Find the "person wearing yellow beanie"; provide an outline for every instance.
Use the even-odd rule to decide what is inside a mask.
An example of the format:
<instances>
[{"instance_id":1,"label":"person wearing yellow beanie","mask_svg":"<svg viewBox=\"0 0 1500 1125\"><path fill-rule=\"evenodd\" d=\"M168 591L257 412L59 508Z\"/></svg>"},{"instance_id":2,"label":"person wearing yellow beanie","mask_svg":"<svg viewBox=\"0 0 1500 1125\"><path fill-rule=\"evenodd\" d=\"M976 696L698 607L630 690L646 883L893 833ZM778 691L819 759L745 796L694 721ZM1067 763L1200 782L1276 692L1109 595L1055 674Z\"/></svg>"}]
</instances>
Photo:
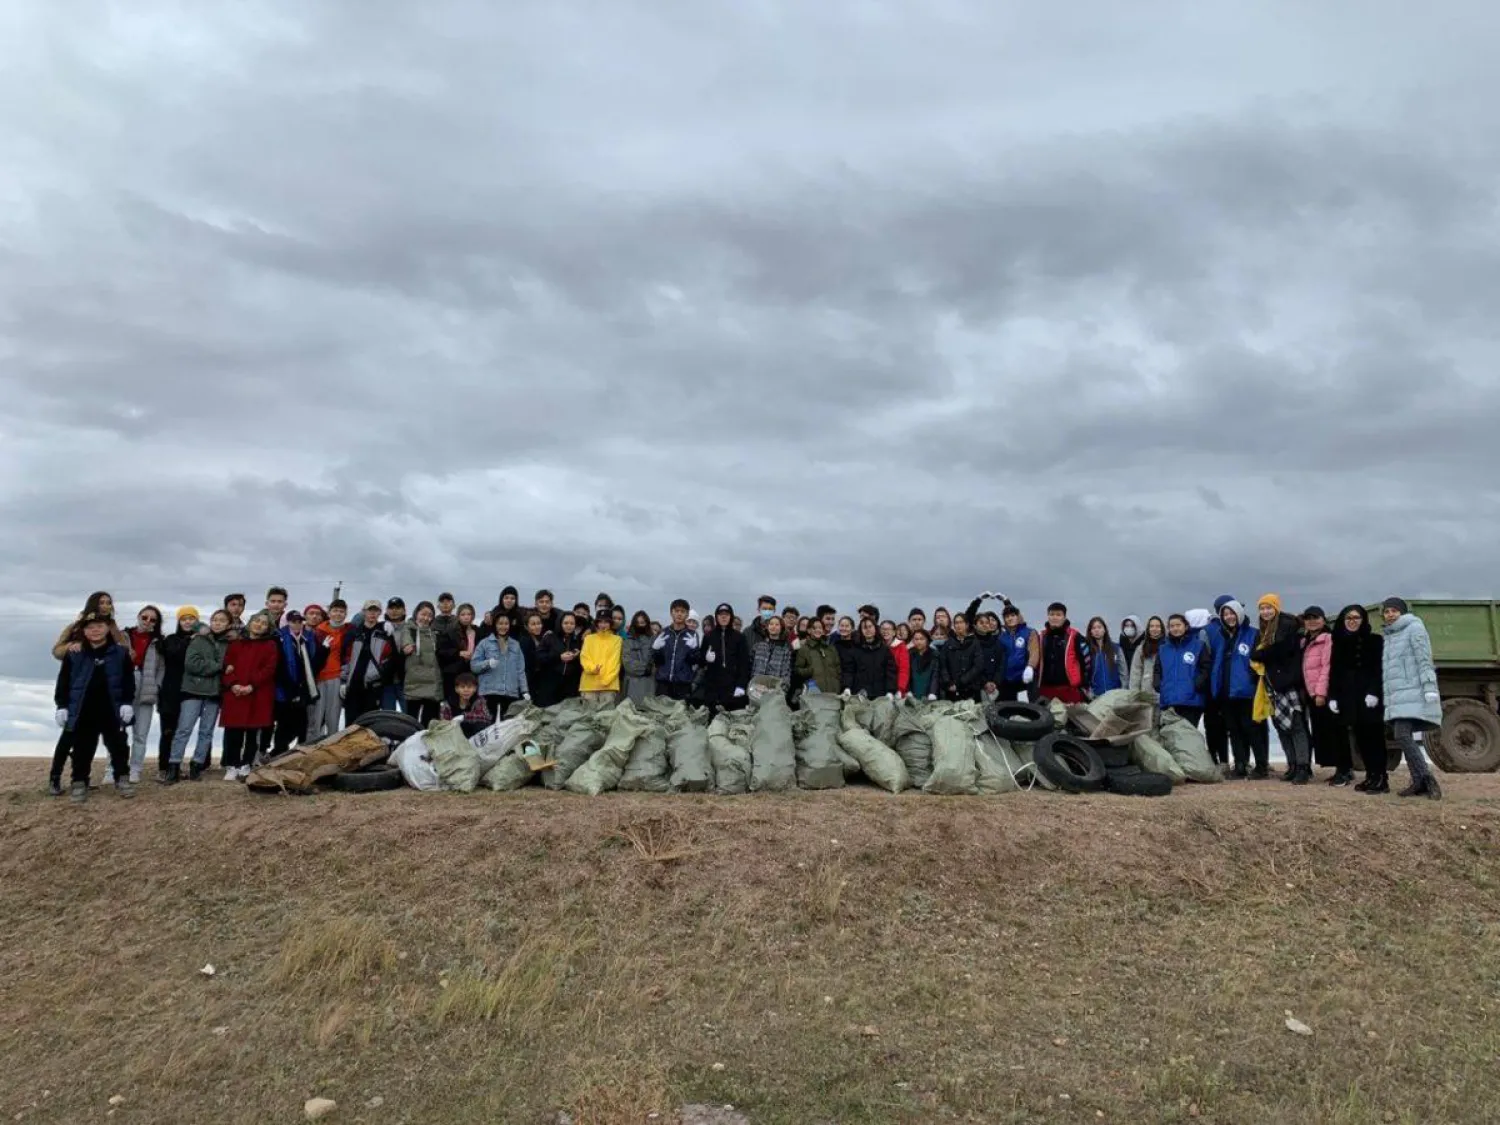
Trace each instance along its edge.
<instances>
[{"instance_id":1,"label":"person wearing yellow beanie","mask_svg":"<svg viewBox=\"0 0 1500 1125\"><path fill-rule=\"evenodd\" d=\"M1261 689L1266 693L1270 706L1270 718L1276 727L1288 760L1288 769L1282 778L1295 784L1305 784L1312 780L1311 747L1304 698L1300 621L1282 611L1281 597L1273 593L1263 595L1257 604L1261 635L1254 651L1254 662L1262 667Z\"/></svg>"},{"instance_id":2,"label":"person wearing yellow beanie","mask_svg":"<svg viewBox=\"0 0 1500 1125\"><path fill-rule=\"evenodd\" d=\"M179 623L190 617L196 621L201 619L201 614L199 610L196 606L187 605L178 607L176 614L176 618Z\"/></svg>"}]
</instances>

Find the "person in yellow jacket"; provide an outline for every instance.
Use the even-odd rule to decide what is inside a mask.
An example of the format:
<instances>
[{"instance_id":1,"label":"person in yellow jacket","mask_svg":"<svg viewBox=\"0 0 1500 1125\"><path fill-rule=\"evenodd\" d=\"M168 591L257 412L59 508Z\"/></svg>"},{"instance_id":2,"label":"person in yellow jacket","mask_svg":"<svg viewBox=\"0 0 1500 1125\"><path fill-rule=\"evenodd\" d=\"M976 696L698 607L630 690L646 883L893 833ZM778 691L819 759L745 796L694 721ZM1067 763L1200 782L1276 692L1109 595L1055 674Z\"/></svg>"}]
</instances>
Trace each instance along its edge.
<instances>
[{"instance_id":1,"label":"person in yellow jacket","mask_svg":"<svg viewBox=\"0 0 1500 1125\"><path fill-rule=\"evenodd\" d=\"M612 617L608 612L595 616L594 631L585 637L579 660L582 672L580 695L584 698L611 699L619 695L623 641L614 630Z\"/></svg>"}]
</instances>

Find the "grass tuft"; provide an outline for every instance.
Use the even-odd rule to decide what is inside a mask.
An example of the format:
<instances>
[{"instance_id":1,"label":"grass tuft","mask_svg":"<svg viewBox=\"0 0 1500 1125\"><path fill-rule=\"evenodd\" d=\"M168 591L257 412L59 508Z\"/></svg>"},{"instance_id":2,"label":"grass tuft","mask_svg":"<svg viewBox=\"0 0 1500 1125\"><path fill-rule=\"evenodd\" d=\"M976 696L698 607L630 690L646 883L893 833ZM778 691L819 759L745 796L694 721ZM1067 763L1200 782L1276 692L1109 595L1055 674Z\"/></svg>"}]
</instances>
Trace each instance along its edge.
<instances>
[{"instance_id":1,"label":"grass tuft","mask_svg":"<svg viewBox=\"0 0 1500 1125\"><path fill-rule=\"evenodd\" d=\"M308 920L297 924L282 944L279 959L273 973L273 981L282 986L301 985L331 992L347 991L393 969L397 959L392 944L375 924L365 918L345 917Z\"/></svg>"},{"instance_id":2,"label":"grass tuft","mask_svg":"<svg viewBox=\"0 0 1500 1125\"><path fill-rule=\"evenodd\" d=\"M568 975L575 948L554 938L531 937L524 940L508 957L498 972L492 975L469 970L447 980L432 1006L432 1021L440 1026L448 1022L476 1023L499 1022L517 1034L535 1031L545 1025L552 1013L554 1003Z\"/></svg>"}]
</instances>

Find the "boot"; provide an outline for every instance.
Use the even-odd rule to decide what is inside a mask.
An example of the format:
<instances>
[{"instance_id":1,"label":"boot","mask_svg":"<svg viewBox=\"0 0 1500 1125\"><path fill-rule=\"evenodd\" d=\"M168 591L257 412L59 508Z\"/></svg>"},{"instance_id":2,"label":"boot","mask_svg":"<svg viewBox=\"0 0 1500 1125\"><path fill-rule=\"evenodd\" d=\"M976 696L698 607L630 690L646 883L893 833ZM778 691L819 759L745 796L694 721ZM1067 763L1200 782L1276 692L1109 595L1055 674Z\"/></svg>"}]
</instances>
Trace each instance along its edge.
<instances>
[{"instance_id":1,"label":"boot","mask_svg":"<svg viewBox=\"0 0 1500 1125\"><path fill-rule=\"evenodd\" d=\"M1286 782L1293 782L1299 773L1299 769L1289 763L1288 768L1279 775L1279 779Z\"/></svg>"},{"instance_id":2,"label":"boot","mask_svg":"<svg viewBox=\"0 0 1500 1125\"><path fill-rule=\"evenodd\" d=\"M89 783L86 781L73 781L71 785L70 794L70 799L73 804L82 804L87 802L89 794Z\"/></svg>"},{"instance_id":3,"label":"boot","mask_svg":"<svg viewBox=\"0 0 1500 1125\"><path fill-rule=\"evenodd\" d=\"M1344 787L1349 785L1353 780L1353 775L1351 771L1339 770L1328 780L1327 784L1332 787Z\"/></svg>"},{"instance_id":4,"label":"boot","mask_svg":"<svg viewBox=\"0 0 1500 1125\"><path fill-rule=\"evenodd\" d=\"M1359 792L1366 792L1370 791L1375 780L1367 773L1365 778L1354 786L1354 789Z\"/></svg>"},{"instance_id":5,"label":"boot","mask_svg":"<svg viewBox=\"0 0 1500 1125\"><path fill-rule=\"evenodd\" d=\"M1239 780L1244 780L1248 778L1249 774L1248 768L1245 763L1237 763L1233 768L1231 776Z\"/></svg>"},{"instance_id":6,"label":"boot","mask_svg":"<svg viewBox=\"0 0 1500 1125\"><path fill-rule=\"evenodd\" d=\"M1313 778L1312 772L1307 766L1298 767L1292 772L1292 776L1288 779L1291 784L1300 785L1307 785Z\"/></svg>"},{"instance_id":7,"label":"boot","mask_svg":"<svg viewBox=\"0 0 1500 1125\"><path fill-rule=\"evenodd\" d=\"M1266 780L1270 778L1269 768L1266 766L1258 766L1249 773L1250 779L1257 780Z\"/></svg>"},{"instance_id":8,"label":"boot","mask_svg":"<svg viewBox=\"0 0 1500 1125\"><path fill-rule=\"evenodd\" d=\"M1398 797L1415 797L1424 795L1426 791L1426 778L1413 778L1409 785L1398 793Z\"/></svg>"},{"instance_id":9,"label":"boot","mask_svg":"<svg viewBox=\"0 0 1500 1125\"><path fill-rule=\"evenodd\" d=\"M1388 795L1390 792L1389 782L1387 777L1380 777L1371 781L1367 780L1368 788L1364 791L1370 795Z\"/></svg>"},{"instance_id":10,"label":"boot","mask_svg":"<svg viewBox=\"0 0 1500 1125\"><path fill-rule=\"evenodd\" d=\"M49 781L48 792L50 796L57 797L63 796L65 792L62 783L61 776L49 776Z\"/></svg>"},{"instance_id":11,"label":"boot","mask_svg":"<svg viewBox=\"0 0 1500 1125\"><path fill-rule=\"evenodd\" d=\"M196 781L200 779L206 767L194 760L189 763L188 781Z\"/></svg>"},{"instance_id":12,"label":"boot","mask_svg":"<svg viewBox=\"0 0 1500 1125\"><path fill-rule=\"evenodd\" d=\"M169 786L177 784L180 780L180 764L172 763L167 766L161 773L158 778L158 784Z\"/></svg>"},{"instance_id":13,"label":"boot","mask_svg":"<svg viewBox=\"0 0 1500 1125\"><path fill-rule=\"evenodd\" d=\"M1430 799L1435 801L1442 799L1442 790L1439 782L1435 774L1429 774L1426 779L1425 784L1425 795Z\"/></svg>"},{"instance_id":14,"label":"boot","mask_svg":"<svg viewBox=\"0 0 1500 1125\"><path fill-rule=\"evenodd\" d=\"M117 776L114 783L114 787L118 796L122 798L134 798L136 794L135 784L130 781L128 777L121 777Z\"/></svg>"}]
</instances>

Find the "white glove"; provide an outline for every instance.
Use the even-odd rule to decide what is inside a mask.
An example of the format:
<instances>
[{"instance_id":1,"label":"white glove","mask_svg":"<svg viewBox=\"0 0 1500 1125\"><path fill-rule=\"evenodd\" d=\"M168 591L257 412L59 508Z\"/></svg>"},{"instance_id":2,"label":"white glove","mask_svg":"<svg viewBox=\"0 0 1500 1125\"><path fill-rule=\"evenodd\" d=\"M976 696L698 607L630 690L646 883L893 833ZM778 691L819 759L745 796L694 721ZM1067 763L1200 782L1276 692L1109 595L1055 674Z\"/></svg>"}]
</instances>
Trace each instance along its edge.
<instances>
[{"instance_id":1,"label":"white glove","mask_svg":"<svg viewBox=\"0 0 1500 1125\"><path fill-rule=\"evenodd\" d=\"M844 689L842 693L842 698L846 699L846 700L851 698L851 691L848 689Z\"/></svg>"},{"instance_id":2,"label":"white glove","mask_svg":"<svg viewBox=\"0 0 1500 1125\"><path fill-rule=\"evenodd\" d=\"M61 708L56 711L55 716L56 721L59 728L65 728L68 720L68 709Z\"/></svg>"},{"instance_id":3,"label":"white glove","mask_svg":"<svg viewBox=\"0 0 1500 1125\"><path fill-rule=\"evenodd\" d=\"M937 696L934 694L929 694L927 697L927 701L932 702L937 700Z\"/></svg>"},{"instance_id":4,"label":"white glove","mask_svg":"<svg viewBox=\"0 0 1500 1125\"><path fill-rule=\"evenodd\" d=\"M734 689L733 695L736 699L745 696L745 689L738 687Z\"/></svg>"},{"instance_id":5,"label":"white glove","mask_svg":"<svg viewBox=\"0 0 1500 1125\"><path fill-rule=\"evenodd\" d=\"M491 658L486 663L487 668L494 669L498 667L498 658Z\"/></svg>"},{"instance_id":6,"label":"white glove","mask_svg":"<svg viewBox=\"0 0 1500 1125\"><path fill-rule=\"evenodd\" d=\"M1431 703L1436 703L1440 702L1440 696L1438 692L1434 691L1427 691L1424 696L1425 701Z\"/></svg>"},{"instance_id":7,"label":"white glove","mask_svg":"<svg viewBox=\"0 0 1500 1125\"><path fill-rule=\"evenodd\" d=\"M344 700L346 698L347 690L347 685L341 683L339 689L339 696L340 700Z\"/></svg>"},{"instance_id":8,"label":"white glove","mask_svg":"<svg viewBox=\"0 0 1500 1125\"><path fill-rule=\"evenodd\" d=\"M699 638L697 634L689 631L684 638L685 642L690 649L696 650L699 646Z\"/></svg>"},{"instance_id":9,"label":"white glove","mask_svg":"<svg viewBox=\"0 0 1500 1125\"><path fill-rule=\"evenodd\" d=\"M1339 706L1337 700L1333 699L1329 699L1328 705L1330 712L1335 715L1339 714Z\"/></svg>"},{"instance_id":10,"label":"white glove","mask_svg":"<svg viewBox=\"0 0 1500 1125\"><path fill-rule=\"evenodd\" d=\"M1368 708L1373 709L1379 705L1379 698L1373 695L1367 695L1364 699L1365 706Z\"/></svg>"},{"instance_id":11,"label":"white glove","mask_svg":"<svg viewBox=\"0 0 1500 1125\"><path fill-rule=\"evenodd\" d=\"M989 599L993 599L997 596L993 592L988 590L981 593L979 596L981 600Z\"/></svg>"},{"instance_id":12,"label":"white glove","mask_svg":"<svg viewBox=\"0 0 1500 1125\"><path fill-rule=\"evenodd\" d=\"M801 641L800 637L793 637L790 646L794 652L800 648Z\"/></svg>"},{"instance_id":13,"label":"white glove","mask_svg":"<svg viewBox=\"0 0 1500 1125\"><path fill-rule=\"evenodd\" d=\"M653 642L652 649L658 651L662 650L665 646L667 641L667 634L665 630L657 636Z\"/></svg>"},{"instance_id":14,"label":"white glove","mask_svg":"<svg viewBox=\"0 0 1500 1125\"><path fill-rule=\"evenodd\" d=\"M1033 682L1035 673L1033 667L1028 664L1023 671L1022 680L1023 684L1029 685Z\"/></svg>"},{"instance_id":15,"label":"white glove","mask_svg":"<svg viewBox=\"0 0 1500 1125\"><path fill-rule=\"evenodd\" d=\"M327 648L331 648L332 640L332 635L326 635L321 639L322 647Z\"/></svg>"},{"instance_id":16,"label":"white glove","mask_svg":"<svg viewBox=\"0 0 1500 1125\"><path fill-rule=\"evenodd\" d=\"M523 693L521 699L526 702L531 702L531 695L528 693Z\"/></svg>"},{"instance_id":17,"label":"white glove","mask_svg":"<svg viewBox=\"0 0 1500 1125\"><path fill-rule=\"evenodd\" d=\"M711 648L707 653L705 658L707 663L713 664L716 660L716 652Z\"/></svg>"},{"instance_id":18,"label":"white glove","mask_svg":"<svg viewBox=\"0 0 1500 1125\"><path fill-rule=\"evenodd\" d=\"M129 705L122 705L119 709L119 717L122 725L128 725L132 722L134 715L133 707Z\"/></svg>"},{"instance_id":19,"label":"white glove","mask_svg":"<svg viewBox=\"0 0 1500 1125\"><path fill-rule=\"evenodd\" d=\"M1030 702L1030 694L1029 690L1023 690L1018 692L1018 701L1025 702Z\"/></svg>"}]
</instances>

